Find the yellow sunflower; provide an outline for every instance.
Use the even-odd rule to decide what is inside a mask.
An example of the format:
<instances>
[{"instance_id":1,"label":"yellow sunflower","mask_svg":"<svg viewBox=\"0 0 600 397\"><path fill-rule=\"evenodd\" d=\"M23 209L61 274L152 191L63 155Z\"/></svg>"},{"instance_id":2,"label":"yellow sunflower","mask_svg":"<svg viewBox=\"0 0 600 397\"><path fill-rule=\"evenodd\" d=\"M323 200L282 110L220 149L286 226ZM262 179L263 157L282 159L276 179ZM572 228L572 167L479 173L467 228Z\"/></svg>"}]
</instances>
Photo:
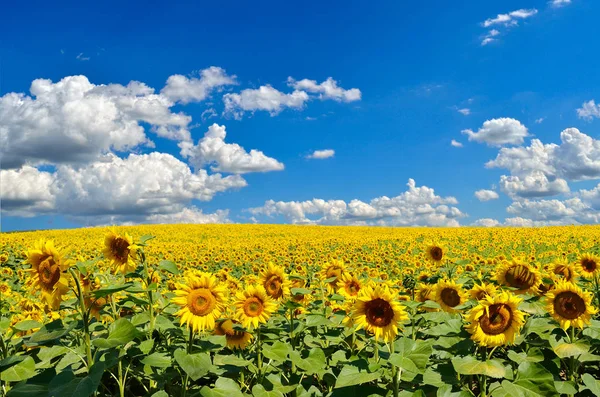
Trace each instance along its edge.
<instances>
[{"instance_id":1,"label":"yellow sunflower","mask_svg":"<svg viewBox=\"0 0 600 397\"><path fill-rule=\"evenodd\" d=\"M119 235L112 229L107 232L105 236L103 253L105 258L109 260L111 266L114 266L115 273L119 272L126 274L135 270L136 266L135 261L137 257L136 252L140 247L133 243L133 239L129 234Z\"/></svg>"},{"instance_id":2,"label":"yellow sunflower","mask_svg":"<svg viewBox=\"0 0 600 397\"><path fill-rule=\"evenodd\" d=\"M515 338L519 333L525 321L525 314L521 311L517 309L521 299L516 296L507 292L503 292L494 296L487 295L484 299L480 300L478 305L470 310L464 318L468 323L465 328L471 335L471 339L483 346L495 347L514 343Z\"/></svg>"},{"instance_id":3,"label":"yellow sunflower","mask_svg":"<svg viewBox=\"0 0 600 397\"><path fill-rule=\"evenodd\" d=\"M30 277L28 283L35 290L41 290L41 301L49 305L54 310L58 309L63 295L69 291L69 283L70 279L66 272L70 264L70 260L65 259L63 253L56 249L52 240L39 240L34 244L34 248L27 251L26 256L26 262L30 264L29 275Z\"/></svg>"},{"instance_id":4,"label":"yellow sunflower","mask_svg":"<svg viewBox=\"0 0 600 397\"><path fill-rule=\"evenodd\" d=\"M512 292L517 294L534 293L534 294L538 292L538 287L542 281L540 272L530 264L514 258L511 262L505 261L498 269L495 277L499 284L507 287L511 287L517 290Z\"/></svg>"},{"instance_id":5,"label":"yellow sunflower","mask_svg":"<svg viewBox=\"0 0 600 397\"><path fill-rule=\"evenodd\" d=\"M338 293L343 296L347 299L352 300L356 298L358 294L362 287L362 283L356 276L349 273L343 273L338 279L337 285L338 289Z\"/></svg>"},{"instance_id":6,"label":"yellow sunflower","mask_svg":"<svg viewBox=\"0 0 600 397\"><path fill-rule=\"evenodd\" d=\"M291 284L285 272L283 267L275 265L271 262L270 262L265 270L260 273L260 281L268 295L273 299L280 300L285 298L290 295L290 286Z\"/></svg>"},{"instance_id":7,"label":"yellow sunflower","mask_svg":"<svg viewBox=\"0 0 600 397\"><path fill-rule=\"evenodd\" d=\"M425 251L425 253L428 259L436 264L441 262L444 258L445 253L446 255L445 247L440 244L437 242L432 242L430 243L429 243Z\"/></svg>"},{"instance_id":8,"label":"yellow sunflower","mask_svg":"<svg viewBox=\"0 0 600 397\"><path fill-rule=\"evenodd\" d=\"M492 284L483 283L479 285L475 284L469 292L471 298L478 301L483 299L487 296L492 296L492 297L496 294L497 288Z\"/></svg>"},{"instance_id":9,"label":"yellow sunflower","mask_svg":"<svg viewBox=\"0 0 600 397\"><path fill-rule=\"evenodd\" d=\"M547 293L546 298L546 309L555 320L559 322L561 327L565 330L571 326L581 328L585 325L589 325L592 316L599 311L592 305L593 296L591 292L585 291L572 282L562 281L558 281L555 285L554 289Z\"/></svg>"},{"instance_id":10,"label":"yellow sunflower","mask_svg":"<svg viewBox=\"0 0 600 397\"><path fill-rule=\"evenodd\" d=\"M600 274L600 259L598 256L590 254L583 254L580 258L578 262L578 269L581 275L589 279L596 277Z\"/></svg>"},{"instance_id":11,"label":"yellow sunflower","mask_svg":"<svg viewBox=\"0 0 600 397\"><path fill-rule=\"evenodd\" d=\"M225 335L227 347L233 349L237 349L241 350L245 349L252 339L253 337L251 333L244 331L234 329L234 324L239 324L239 322L233 319L225 319L217 321L214 331L214 335Z\"/></svg>"},{"instance_id":12,"label":"yellow sunflower","mask_svg":"<svg viewBox=\"0 0 600 397\"><path fill-rule=\"evenodd\" d=\"M454 308L462 304L466 301L466 297L461 285L451 280L439 280L435 287L435 299L440 305L442 309L447 312L454 313L458 312L458 310Z\"/></svg>"},{"instance_id":13,"label":"yellow sunflower","mask_svg":"<svg viewBox=\"0 0 600 397\"><path fill-rule=\"evenodd\" d=\"M251 285L236 294L236 299L234 303L236 308L235 316L237 320L241 322L242 326L248 329L252 329L256 328L261 324L266 323L271 315L277 308L277 304L267 293L265 289L262 285L256 286Z\"/></svg>"},{"instance_id":14,"label":"yellow sunflower","mask_svg":"<svg viewBox=\"0 0 600 397\"><path fill-rule=\"evenodd\" d=\"M185 277L185 284L180 283L176 284L178 289L174 291L176 297L172 298L171 302L182 308L174 315L180 317L180 325L185 324L195 332L214 329L216 320L220 317L225 308L227 301L225 293L226 289L225 286L220 284L214 275L203 273L197 275L189 275Z\"/></svg>"},{"instance_id":15,"label":"yellow sunflower","mask_svg":"<svg viewBox=\"0 0 600 397\"><path fill-rule=\"evenodd\" d=\"M559 262L553 265L553 271L554 275L566 281L573 282L577 275L577 270L574 264L563 263Z\"/></svg>"},{"instance_id":16,"label":"yellow sunflower","mask_svg":"<svg viewBox=\"0 0 600 397\"><path fill-rule=\"evenodd\" d=\"M425 302L428 300L435 300L435 295L434 286L422 283L420 283L417 290L416 289L415 297L417 302Z\"/></svg>"},{"instance_id":17,"label":"yellow sunflower","mask_svg":"<svg viewBox=\"0 0 600 397\"><path fill-rule=\"evenodd\" d=\"M324 264L319 274L322 281L336 277L334 280L327 283L327 289L329 293L334 293L337 289L337 283L341 275L347 271L346 266L343 260L331 260L333 261Z\"/></svg>"},{"instance_id":18,"label":"yellow sunflower","mask_svg":"<svg viewBox=\"0 0 600 397\"><path fill-rule=\"evenodd\" d=\"M408 316L400 303L393 299L393 295L386 286L379 285L375 287L367 286L361 289L353 308L352 320L358 329L364 329L368 332L374 335L376 340L382 339L386 342L392 342L398 333L398 328L401 321L408 320Z\"/></svg>"}]
</instances>

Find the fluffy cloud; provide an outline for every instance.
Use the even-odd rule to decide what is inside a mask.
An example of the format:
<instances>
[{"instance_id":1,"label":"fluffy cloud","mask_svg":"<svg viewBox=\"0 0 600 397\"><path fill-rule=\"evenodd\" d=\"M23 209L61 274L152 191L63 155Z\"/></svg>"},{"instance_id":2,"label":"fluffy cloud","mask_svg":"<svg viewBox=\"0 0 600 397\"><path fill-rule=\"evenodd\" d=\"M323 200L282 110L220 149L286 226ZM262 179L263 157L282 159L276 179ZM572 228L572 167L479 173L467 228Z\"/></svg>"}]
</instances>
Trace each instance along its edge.
<instances>
[{"instance_id":1,"label":"fluffy cloud","mask_svg":"<svg viewBox=\"0 0 600 397\"><path fill-rule=\"evenodd\" d=\"M288 85L292 87L296 90L304 91L312 93L320 93L319 97L321 100L330 99L337 101L349 102L361 100L361 91L356 88L346 90L338 86L336 80L330 77L323 82L319 84L314 80L304 79L297 81L291 77L288 77Z\"/></svg>"},{"instance_id":2,"label":"fluffy cloud","mask_svg":"<svg viewBox=\"0 0 600 397\"><path fill-rule=\"evenodd\" d=\"M373 199L368 203L357 200L353 200L348 203L342 200L332 200L314 199L300 202L294 201L288 202L269 200L262 207L252 208L247 210L254 215L282 216L290 222L300 224L362 224L385 225L404 225L459 226L458 219L466 215L457 208L452 206L458 203L454 197L441 197L435 194L434 190L426 186L417 187L413 179L408 179L408 190L398 196L391 198L384 196Z\"/></svg>"},{"instance_id":3,"label":"fluffy cloud","mask_svg":"<svg viewBox=\"0 0 600 397\"><path fill-rule=\"evenodd\" d=\"M499 221L495 219L487 218L482 218L473 222L472 226L476 226L491 227L499 226L501 225Z\"/></svg>"},{"instance_id":4,"label":"fluffy cloud","mask_svg":"<svg viewBox=\"0 0 600 397\"><path fill-rule=\"evenodd\" d=\"M453 139L451 141L451 146L459 148L463 147L463 144L462 143L457 141Z\"/></svg>"},{"instance_id":5,"label":"fluffy cloud","mask_svg":"<svg viewBox=\"0 0 600 397\"><path fill-rule=\"evenodd\" d=\"M87 222L102 223L112 220L140 222L164 215L166 217L181 213L192 200L209 201L217 193L246 186L246 181L238 175L224 177L219 174L209 175L204 169L193 173L187 165L169 154L155 152L142 155L130 154L127 158L123 159L111 154L104 161L91 163L85 166L77 168L66 165L60 165L54 173L43 172L26 166L19 171L3 170L1 177L3 182L2 195L2 211L12 215L19 215L29 211L58 213ZM12 173L19 173L15 177Z\"/></svg>"},{"instance_id":6,"label":"fluffy cloud","mask_svg":"<svg viewBox=\"0 0 600 397\"><path fill-rule=\"evenodd\" d=\"M263 152L252 149L249 154L244 148L237 144L233 143L225 143L226 131L226 127L213 123L200 141L196 146L186 142L181 142L182 155L189 158L191 163L195 165L197 168L201 168L208 164L212 164L211 171L234 173L239 174L251 172L259 172L278 171L284 169L284 165L273 158L266 156Z\"/></svg>"},{"instance_id":7,"label":"fluffy cloud","mask_svg":"<svg viewBox=\"0 0 600 397\"><path fill-rule=\"evenodd\" d=\"M569 192L569 188L566 180L553 177L549 177L540 171L534 171L529 174L520 177L516 175L512 176L501 176L500 183L500 187L505 193L511 197L542 197L555 195Z\"/></svg>"},{"instance_id":8,"label":"fluffy cloud","mask_svg":"<svg viewBox=\"0 0 600 397\"><path fill-rule=\"evenodd\" d=\"M485 121L480 129L476 133L469 129L461 131L468 136L469 141L475 141L481 143L485 143L490 146L500 146L510 144L515 145L524 143L524 138L528 136L528 129L517 120L510 118L499 118Z\"/></svg>"},{"instance_id":9,"label":"fluffy cloud","mask_svg":"<svg viewBox=\"0 0 600 397\"><path fill-rule=\"evenodd\" d=\"M551 0L550 5L555 8L559 8L571 4L571 0Z\"/></svg>"},{"instance_id":10,"label":"fluffy cloud","mask_svg":"<svg viewBox=\"0 0 600 397\"><path fill-rule=\"evenodd\" d=\"M484 46L491 43L492 42L496 41L495 37L499 35L501 33L496 29L491 29L483 38L481 44L483 46Z\"/></svg>"},{"instance_id":11,"label":"fluffy cloud","mask_svg":"<svg viewBox=\"0 0 600 397\"><path fill-rule=\"evenodd\" d=\"M494 200L499 198L499 196L495 191L482 189L483 190L479 190L474 193L475 197L480 201L487 201Z\"/></svg>"},{"instance_id":12,"label":"fluffy cloud","mask_svg":"<svg viewBox=\"0 0 600 397\"><path fill-rule=\"evenodd\" d=\"M578 117L586 120L590 121L594 118L600 118L600 104L597 105L594 100L592 100L583 103L581 108L577 109Z\"/></svg>"},{"instance_id":13,"label":"fluffy cloud","mask_svg":"<svg viewBox=\"0 0 600 397\"><path fill-rule=\"evenodd\" d=\"M316 150L312 153L306 156L307 159L325 159L329 158L334 157L335 153L335 151L331 149L326 149L324 150Z\"/></svg>"},{"instance_id":14,"label":"fluffy cloud","mask_svg":"<svg viewBox=\"0 0 600 397\"><path fill-rule=\"evenodd\" d=\"M210 95L213 90L223 86L237 84L235 75L231 76L227 75L226 71L219 67L212 66L212 67L200 71L200 78L195 77L189 78L182 75L173 75L169 77L165 86L160 93L174 102L179 102L185 104L192 102L199 102L204 100Z\"/></svg>"},{"instance_id":15,"label":"fluffy cloud","mask_svg":"<svg viewBox=\"0 0 600 397\"><path fill-rule=\"evenodd\" d=\"M494 18L489 18L481 24L485 27L489 27L495 25L513 26L518 24L518 19L525 19L533 16L538 13L538 9L519 9L506 14L499 14Z\"/></svg>"},{"instance_id":16,"label":"fluffy cloud","mask_svg":"<svg viewBox=\"0 0 600 397\"><path fill-rule=\"evenodd\" d=\"M179 212L172 214L153 214L146 219L146 222L150 223L165 224L178 224L182 223L191 224L216 224L231 223L228 210L218 210L213 213L205 214L202 210L195 207L188 208L185 208Z\"/></svg>"},{"instance_id":17,"label":"fluffy cloud","mask_svg":"<svg viewBox=\"0 0 600 397\"><path fill-rule=\"evenodd\" d=\"M526 200L512 203L507 209L508 213L521 217L548 224L595 224L600 222L600 212L578 197L574 197L566 200Z\"/></svg>"},{"instance_id":18,"label":"fluffy cloud","mask_svg":"<svg viewBox=\"0 0 600 397\"><path fill-rule=\"evenodd\" d=\"M306 92L297 90L289 94L285 94L269 85L265 85L255 89L248 89L242 90L240 94L234 93L230 93L223 96L225 107L224 113L234 116L237 120L241 118L245 112L254 112L258 110L268 111L272 117L277 115L285 108L292 108L299 109L303 108L305 103L310 99Z\"/></svg>"},{"instance_id":19,"label":"fluffy cloud","mask_svg":"<svg viewBox=\"0 0 600 397\"><path fill-rule=\"evenodd\" d=\"M162 137L179 140L190 140L188 128L191 118L183 113L174 113L169 109L175 104L162 95L154 94L154 90L142 83L134 81L125 86L118 84L94 85L84 76L69 76L56 83L45 79L33 80L30 90L31 96L12 92L0 97L0 154L3 168L17 168L25 164L45 164L84 163L97 160L110 151L127 151L143 144L150 144L141 122L150 124L153 132Z\"/></svg>"}]
</instances>

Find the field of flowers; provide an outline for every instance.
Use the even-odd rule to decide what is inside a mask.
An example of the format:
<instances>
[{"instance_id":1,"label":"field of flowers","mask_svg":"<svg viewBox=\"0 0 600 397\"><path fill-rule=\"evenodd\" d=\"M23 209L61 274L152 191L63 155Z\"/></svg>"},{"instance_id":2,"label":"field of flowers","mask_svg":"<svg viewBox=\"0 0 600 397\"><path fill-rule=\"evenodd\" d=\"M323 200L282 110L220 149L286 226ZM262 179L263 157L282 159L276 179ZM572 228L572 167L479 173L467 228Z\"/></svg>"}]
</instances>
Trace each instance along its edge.
<instances>
[{"instance_id":1,"label":"field of flowers","mask_svg":"<svg viewBox=\"0 0 600 397\"><path fill-rule=\"evenodd\" d=\"M600 263L600 227L504 228L393 228L231 225L170 225L111 228L93 228L0 234L0 396L146 396L265 397L288 396L600 396L600 322L598 318Z\"/></svg>"}]
</instances>

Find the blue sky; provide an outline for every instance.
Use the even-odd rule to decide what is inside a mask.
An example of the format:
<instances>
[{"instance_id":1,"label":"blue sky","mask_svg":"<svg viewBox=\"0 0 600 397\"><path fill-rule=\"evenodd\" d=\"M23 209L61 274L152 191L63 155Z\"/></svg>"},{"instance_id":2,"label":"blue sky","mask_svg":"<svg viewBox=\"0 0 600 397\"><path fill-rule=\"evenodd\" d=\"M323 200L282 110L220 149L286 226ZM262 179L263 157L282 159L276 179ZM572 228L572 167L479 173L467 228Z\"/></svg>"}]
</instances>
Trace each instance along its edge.
<instances>
[{"instance_id":1,"label":"blue sky","mask_svg":"<svg viewBox=\"0 0 600 397\"><path fill-rule=\"evenodd\" d=\"M524 225L596 223L600 220L600 71L595 44L600 3L590 0L520 1L420 2L416 3L308 2L293 4L286 2L177 3L157 5L144 2L64 3L60 8L46 2L12 2L0 17L0 50L0 132L2 136L2 230L70 227L111 223L168 222L268 222L401 225ZM333 150L334 156L322 159L306 158L316 150ZM542 150L528 150L532 139L539 140ZM144 89L132 88L130 81L142 82ZM144 106L143 110L130 107L136 101Z\"/></svg>"}]
</instances>

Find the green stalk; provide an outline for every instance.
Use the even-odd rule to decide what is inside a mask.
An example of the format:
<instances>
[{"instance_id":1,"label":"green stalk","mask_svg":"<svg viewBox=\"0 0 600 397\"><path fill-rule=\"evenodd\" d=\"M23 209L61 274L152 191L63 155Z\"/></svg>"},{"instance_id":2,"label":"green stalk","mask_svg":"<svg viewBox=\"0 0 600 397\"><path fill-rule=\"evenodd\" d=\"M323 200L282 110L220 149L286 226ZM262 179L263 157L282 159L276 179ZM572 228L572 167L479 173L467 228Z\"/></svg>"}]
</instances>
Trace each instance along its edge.
<instances>
[{"instance_id":1,"label":"green stalk","mask_svg":"<svg viewBox=\"0 0 600 397\"><path fill-rule=\"evenodd\" d=\"M391 364L392 368L392 381L393 397L398 397L399 393L399 387L398 383L399 377L398 368L393 364ZM394 354L394 345L393 341L391 342L390 343L390 354Z\"/></svg>"},{"instance_id":2,"label":"green stalk","mask_svg":"<svg viewBox=\"0 0 600 397\"><path fill-rule=\"evenodd\" d=\"M257 357L257 372L258 370L257 377L258 381L260 382L262 375L262 352L261 339L260 324L259 326L256 330L257 344L256 343Z\"/></svg>"},{"instance_id":3,"label":"green stalk","mask_svg":"<svg viewBox=\"0 0 600 397\"><path fill-rule=\"evenodd\" d=\"M187 348L187 354L191 354L193 346L193 341L194 335L193 328L189 326L189 338ZM186 374L183 385L182 393L182 397L185 397L187 393L187 389L189 380L189 376L186 372Z\"/></svg>"},{"instance_id":4,"label":"green stalk","mask_svg":"<svg viewBox=\"0 0 600 397\"><path fill-rule=\"evenodd\" d=\"M68 269L75 281L76 286L77 290L77 295L79 303L79 308L81 312L84 329L84 340L86 352L88 372L89 372L93 363L93 357L91 351L91 341L89 329L89 317L87 312L79 278L72 269Z\"/></svg>"},{"instance_id":5,"label":"green stalk","mask_svg":"<svg viewBox=\"0 0 600 397\"><path fill-rule=\"evenodd\" d=\"M481 391L480 392L481 397L486 397L487 395L487 376L485 375L481 375L480 380L480 387ZM487 348L482 347L482 357L484 361L487 361L487 351L486 353Z\"/></svg>"},{"instance_id":6,"label":"green stalk","mask_svg":"<svg viewBox=\"0 0 600 397\"><path fill-rule=\"evenodd\" d=\"M153 304L153 296L152 292L149 288L152 283L152 279L148 269L147 263L146 259L145 254L142 253L142 259L144 270L146 277L146 284L149 306L149 314L150 320L149 331L149 335L148 339L151 339L154 330L155 324L155 318Z\"/></svg>"}]
</instances>

